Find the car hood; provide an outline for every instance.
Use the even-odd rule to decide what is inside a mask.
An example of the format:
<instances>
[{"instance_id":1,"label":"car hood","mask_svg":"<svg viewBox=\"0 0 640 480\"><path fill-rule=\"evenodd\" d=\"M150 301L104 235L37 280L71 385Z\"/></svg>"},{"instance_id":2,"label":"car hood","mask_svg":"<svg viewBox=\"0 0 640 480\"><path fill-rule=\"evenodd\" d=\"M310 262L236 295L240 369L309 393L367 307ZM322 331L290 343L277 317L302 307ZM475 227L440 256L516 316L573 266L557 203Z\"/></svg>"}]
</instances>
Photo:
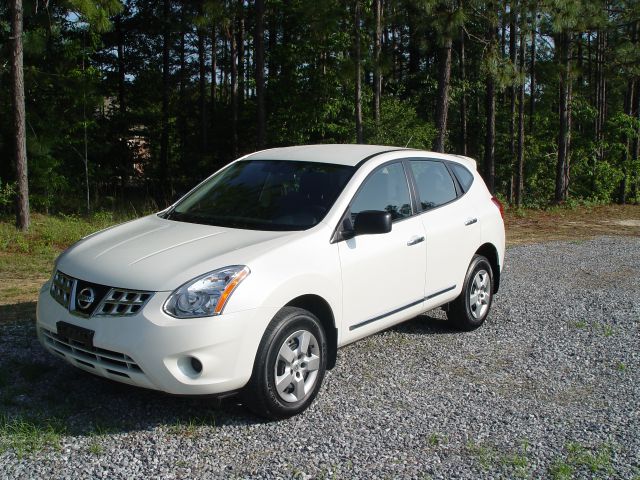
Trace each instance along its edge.
<instances>
[{"instance_id":1,"label":"car hood","mask_svg":"<svg viewBox=\"0 0 640 480\"><path fill-rule=\"evenodd\" d=\"M277 246L288 238L302 232L278 232L235 229L166 220L154 215L119 225L85 237L62 254L57 261L57 268L68 275L93 283L124 288L155 291L172 290L193 278L212 270L234 264L246 264L257 255Z\"/></svg>"}]
</instances>

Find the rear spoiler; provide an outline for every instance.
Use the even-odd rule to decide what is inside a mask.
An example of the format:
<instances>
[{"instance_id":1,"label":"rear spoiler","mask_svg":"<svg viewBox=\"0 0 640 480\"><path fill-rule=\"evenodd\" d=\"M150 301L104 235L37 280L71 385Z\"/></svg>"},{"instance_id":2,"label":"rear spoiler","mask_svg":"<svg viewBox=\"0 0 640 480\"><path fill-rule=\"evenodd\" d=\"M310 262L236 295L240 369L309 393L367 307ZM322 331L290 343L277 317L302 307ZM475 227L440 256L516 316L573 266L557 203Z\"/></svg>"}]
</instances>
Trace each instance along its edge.
<instances>
[{"instance_id":1,"label":"rear spoiler","mask_svg":"<svg viewBox=\"0 0 640 480\"><path fill-rule=\"evenodd\" d=\"M477 170L477 162L473 158L461 155L452 155L455 157L459 159L470 168L474 170Z\"/></svg>"}]
</instances>

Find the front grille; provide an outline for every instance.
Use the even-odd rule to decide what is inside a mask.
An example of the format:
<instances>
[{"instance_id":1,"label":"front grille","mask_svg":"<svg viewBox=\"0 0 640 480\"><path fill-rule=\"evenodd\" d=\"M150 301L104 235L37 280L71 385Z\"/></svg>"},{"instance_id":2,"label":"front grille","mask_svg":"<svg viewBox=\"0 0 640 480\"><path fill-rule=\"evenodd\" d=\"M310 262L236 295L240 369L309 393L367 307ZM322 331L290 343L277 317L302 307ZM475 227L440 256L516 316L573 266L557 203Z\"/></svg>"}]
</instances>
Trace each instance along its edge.
<instances>
[{"instance_id":1,"label":"front grille","mask_svg":"<svg viewBox=\"0 0 640 480\"><path fill-rule=\"evenodd\" d=\"M151 297L152 293L148 292L133 291L113 288L108 294L94 313L96 315L104 315L119 316L132 315L140 311Z\"/></svg>"},{"instance_id":2,"label":"front grille","mask_svg":"<svg viewBox=\"0 0 640 480\"><path fill-rule=\"evenodd\" d=\"M50 291L53 298L64 307L68 309L71 302L72 292L74 291L76 280L59 271L56 271L53 276Z\"/></svg>"},{"instance_id":3,"label":"front grille","mask_svg":"<svg viewBox=\"0 0 640 480\"><path fill-rule=\"evenodd\" d=\"M92 368L101 367L113 374L130 378L130 375L135 373L142 374L142 370L132 358L125 354L92 346L87 346L76 341L43 328L40 329L45 342L57 353L64 357L71 357L79 364Z\"/></svg>"},{"instance_id":4,"label":"front grille","mask_svg":"<svg viewBox=\"0 0 640 480\"><path fill-rule=\"evenodd\" d=\"M146 304L152 296L154 292L130 290L102 285L89 282L69 276L56 269L52 279L50 293L55 300L73 314L82 317L91 317L95 315L106 316L129 316L137 314Z\"/></svg>"}]
</instances>

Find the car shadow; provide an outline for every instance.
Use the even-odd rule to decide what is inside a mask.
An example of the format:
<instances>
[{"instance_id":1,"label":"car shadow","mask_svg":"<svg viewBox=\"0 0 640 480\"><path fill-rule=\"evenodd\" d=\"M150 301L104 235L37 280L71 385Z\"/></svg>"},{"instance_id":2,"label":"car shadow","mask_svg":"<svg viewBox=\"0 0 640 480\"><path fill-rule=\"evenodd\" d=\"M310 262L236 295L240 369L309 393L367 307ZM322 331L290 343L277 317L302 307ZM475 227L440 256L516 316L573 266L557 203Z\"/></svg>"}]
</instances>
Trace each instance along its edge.
<instances>
[{"instance_id":1,"label":"car shadow","mask_svg":"<svg viewBox=\"0 0 640 480\"><path fill-rule=\"evenodd\" d=\"M21 303L6 305L0 305L0 324L10 322L31 320L35 321L36 315L36 302L23 302Z\"/></svg>"},{"instance_id":2,"label":"car shadow","mask_svg":"<svg viewBox=\"0 0 640 480\"><path fill-rule=\"evenodd\" d=\"M148 430L160 428L176 434L187 434L197 427L219 427L268 423L265 419L255 416L235 396L222 399L205 396L186 397L176 396L123 384L96 376L72 366L48 353L37 341L35 323L35 303L30 303L0 307L0 313L7 314L0 323L0 383L0 409L5 412L0 422L21 422L43 432L52 430L71 435L88 435ZM389 329L405 335L434 335L460 333L448 325L441 311L433 311Z\"/></svg>"},{"instance_id":3,"label":"car shadow","mask_svg":"<svg viewBox=\"0 0 640 480\"><path fill-rule=\"evenodd\" d=\"M442 310L433 310L417 316L412 319L390 328L390 331L412 335L433 335L456 334L462 333L459 330L451 326Z\"/></svg>"},{"instance_id":4,"label":"car shadow","mask_svg":"<svg viewBox=\"0 0 640 480\"><path fill-rule=\"evenodd\" d=\"M75 435L91 435L109 433L122 433L160 428L176 434L188 434L197 426L221 427L227 425L248 425L268 422L254 415L240 403L238 397L222 399L206 396L187 397L171 395L115 382L83 371L48 353L37 339L35 324L35 303L27 305L2 306L0 313L21 311L25 314L20 321L16 315L0 317L0 352L0 419L0 429L28 425L36 431Z\"/></svg>"}]
</instances>

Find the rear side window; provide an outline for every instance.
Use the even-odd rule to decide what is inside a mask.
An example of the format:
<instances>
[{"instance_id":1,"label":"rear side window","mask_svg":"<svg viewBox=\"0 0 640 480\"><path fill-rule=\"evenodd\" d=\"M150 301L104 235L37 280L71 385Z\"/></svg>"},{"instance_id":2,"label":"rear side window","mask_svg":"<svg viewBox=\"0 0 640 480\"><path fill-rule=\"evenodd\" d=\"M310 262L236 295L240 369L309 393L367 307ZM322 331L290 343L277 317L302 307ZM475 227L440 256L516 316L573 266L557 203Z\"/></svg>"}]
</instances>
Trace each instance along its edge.
<instances>
[{"instance_id":1,"label":"rear side window","mask_svg":"<svg viewBox=\"0 0 640 480\"><path fill-rule=\"evenodd\" d=\"M393 220L410 216L412 214L410 197L407 180L404 169L401 163L393 163L379 168L370 176L366 179L362 187L356 195L352 203L351 208L352 220L360 211L371 210L388 211L392 216Z\"/></svg>"},{"instance_id":2,"label":"rear side window","mask_svg":"<svg viewBox=\"0 0 640 480\"><path fill-rule=\"evenodd\" d=\"M473 181L473 175L468 169L461 165L456 163L451 162L449 165L453 171L459 182L465 194L469 189Z\"/></svg>"},{"instance_id":3,"label":"rear side window","mask_svg":"<svg viewBox=\"0 0 640 480\"><path fill-rule=\"evenodd\" d=\"M444 164L438 161L424 160L411 160L410 164L417 184L422 210L427 210L444 204L454 200L457 196L454 182L448 170Z\"/></svg>"}]
</instances>

